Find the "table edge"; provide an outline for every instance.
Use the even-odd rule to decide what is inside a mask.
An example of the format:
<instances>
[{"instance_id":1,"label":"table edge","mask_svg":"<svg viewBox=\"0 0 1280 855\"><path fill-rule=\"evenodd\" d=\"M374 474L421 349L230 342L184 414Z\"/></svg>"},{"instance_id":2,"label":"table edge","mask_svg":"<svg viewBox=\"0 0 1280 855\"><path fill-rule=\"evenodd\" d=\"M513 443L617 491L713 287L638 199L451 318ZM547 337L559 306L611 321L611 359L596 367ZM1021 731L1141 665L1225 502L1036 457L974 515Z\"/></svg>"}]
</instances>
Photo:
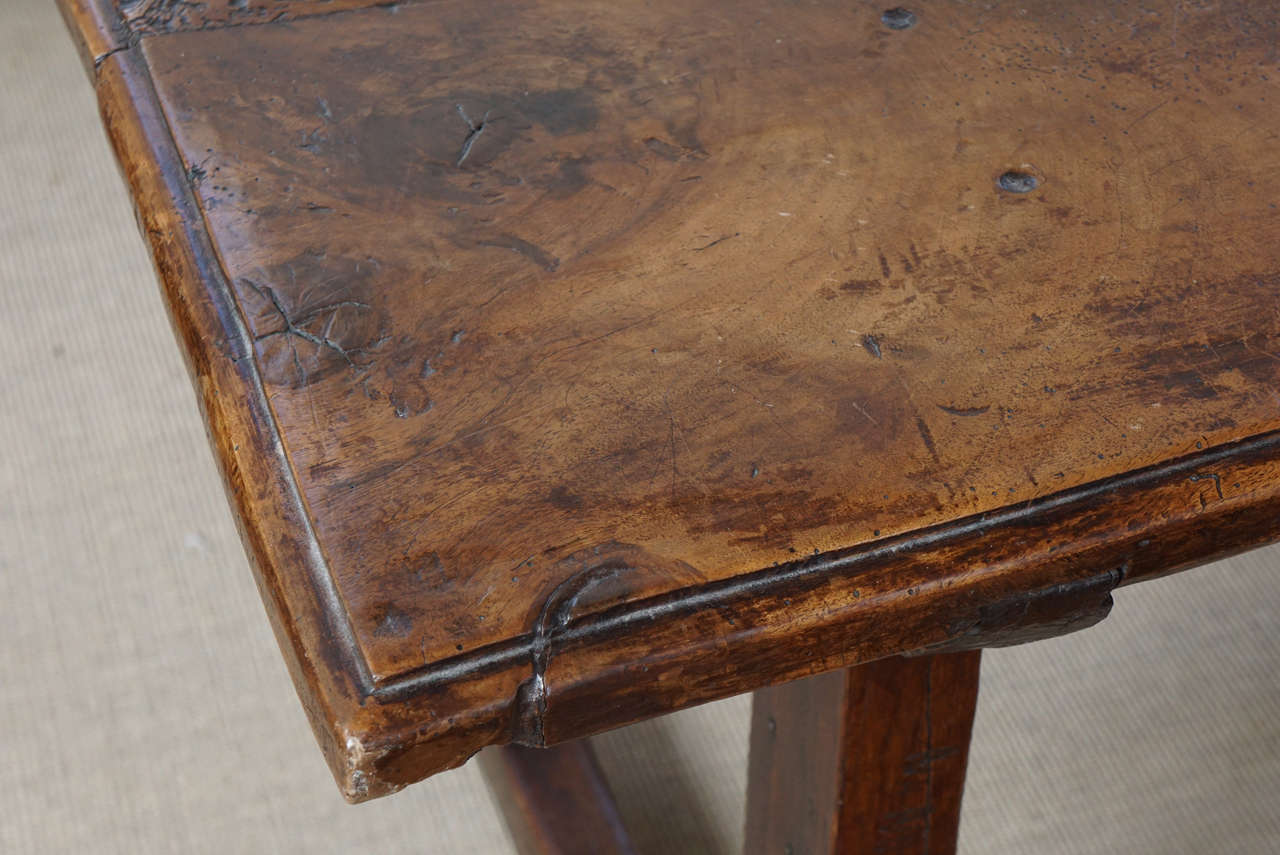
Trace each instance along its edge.
<instances>
[{"instance_id":1,"label":"table edge","mask_svg":"<svg viewBox=\"0 0 1280 855\"><path fill-rule=\"evenodd\" d=\"M574 620L564 618L587 577L573 576L551 595L538 622L524 635L378 683L372 679L317 543L254 364L253 351L135 39L119 40L119 22L105 0L60 0L94 80L102 115L159 273L172 324L183 348L215 454L272 626L318 740L346 799L362 802L457 765L489 743L551 744L797 677L912 651L1013 643L1088 626L1107 614L1112 589L1273 541L1280 494L1280 430L991 512L620 606ZM1011 604L994 618L986 605Z\"/></svg>"}]
</instances>

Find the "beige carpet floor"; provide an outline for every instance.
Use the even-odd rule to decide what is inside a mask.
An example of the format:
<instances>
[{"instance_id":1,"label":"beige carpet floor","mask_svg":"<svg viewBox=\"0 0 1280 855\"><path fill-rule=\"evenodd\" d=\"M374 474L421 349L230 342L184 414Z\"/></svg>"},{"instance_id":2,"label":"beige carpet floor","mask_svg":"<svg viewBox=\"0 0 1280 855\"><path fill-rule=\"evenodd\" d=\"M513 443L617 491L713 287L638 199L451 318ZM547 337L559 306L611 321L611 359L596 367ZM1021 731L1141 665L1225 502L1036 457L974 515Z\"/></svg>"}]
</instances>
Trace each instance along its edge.
<instances>
[{"instance_id":1,"label":"beige carpet floor","mask_svg":"<svg viewBox=\"0 0 1280 855\"><path fill-rule=\"evenodd\" d=\"M149 263L97 118L92 94L51 0L0 0L0 634L0 853L509 853L511 847L477 771L466 766L384 800L353 808L341 802L312 738L272 638L230 518ZM962 832L963 853L1280 853L1280 550L1268 549L1120 593L1111 619L1085 634L987 655ZM739 697L600 738L602 757L644 853L731 853L741 844L748 700Z\"/></svg>"}]
</instances>

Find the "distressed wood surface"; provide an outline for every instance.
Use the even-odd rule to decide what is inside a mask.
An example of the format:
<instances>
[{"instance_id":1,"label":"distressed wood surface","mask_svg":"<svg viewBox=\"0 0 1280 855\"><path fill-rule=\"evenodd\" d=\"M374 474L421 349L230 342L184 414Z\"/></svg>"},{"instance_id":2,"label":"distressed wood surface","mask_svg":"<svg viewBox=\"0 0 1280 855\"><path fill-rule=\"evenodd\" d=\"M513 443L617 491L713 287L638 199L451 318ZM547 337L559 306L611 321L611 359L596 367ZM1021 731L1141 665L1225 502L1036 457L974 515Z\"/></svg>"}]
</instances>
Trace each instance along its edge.
<instances>
[{"instance_id":1,"label":"distressed wood surface","mask_svg":"<svg viewBox=\"0 0 1280 855\"><path fill-rule=\"evenodd\" d=\"M280 24L307 17L320 16L356 9L376 6L389 7L398 5L398 0L104 0L103 6L113 3L118 15L130 32L139 35L153 35L188 30L246 26L271 23Z\"/></svg>"},{"instance_id":2,"label":"distressed wood surface","mask_svg":"<svg viewBox=\"0 0 1280 855\"><path fill-rule=\"evenodd\" d=\"M460 762L486 743L552 743L766 684L893 654L1013 643L1085 626L1106 614L1112 587L1275 539L1280 358L1276 12L1264 3L1024 3L1016 9L934 1L895 17L873 3L655 2L639 7L580 0L487 4L246 3L236 9L169 2L131 4L62 0L72 27L108 29L81 35L116 152L133 190L269 610L317 733L348 798L368 799Z\"/></svg>"},{"instance_id":3,"label":"distressed wood surface","mask_svg":"<svg viewBox=\"0 0 1280 855\"><path fill-rule=\"evenodd\" d=\"M955 855L969 744L978 693L980 651L908 659L893 657L758 691L753 698L746 823L746 855L873 853L880 855Z\"/></svg>"}]
</instances>

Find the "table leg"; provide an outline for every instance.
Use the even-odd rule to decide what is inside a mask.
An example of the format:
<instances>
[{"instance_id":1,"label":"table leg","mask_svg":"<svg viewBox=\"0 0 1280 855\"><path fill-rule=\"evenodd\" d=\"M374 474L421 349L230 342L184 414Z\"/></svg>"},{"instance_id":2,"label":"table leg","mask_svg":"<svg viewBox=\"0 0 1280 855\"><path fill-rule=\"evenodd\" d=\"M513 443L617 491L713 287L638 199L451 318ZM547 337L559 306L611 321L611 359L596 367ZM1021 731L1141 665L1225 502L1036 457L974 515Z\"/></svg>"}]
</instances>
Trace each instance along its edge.
<instances>
[{"instance_id":1,"label":"table leg","mask_svg":"<svg viewBox=\"0 0 1280 855\"><path fill-rule=\"evenodd\" d=\"M513 745L486 749L479 754L480 766L501 808L520 855L636 855L623 825L614 800L588 741L582 739L547 748L527 748Z\"/></svg>"},{"instance_id":2,"label":"table leg","mask_svg":"<svg viewBox=\"0 0 1280 855\"><path fill-rule=\"evenodd\" d=\"M745 851L749 855L851 855L871 852L886 855L949 855L955 851L968 748L978 689L980 650L909 658L895 657L758 691L754 695L750 752Z\"/></svg>"}]
</instances>

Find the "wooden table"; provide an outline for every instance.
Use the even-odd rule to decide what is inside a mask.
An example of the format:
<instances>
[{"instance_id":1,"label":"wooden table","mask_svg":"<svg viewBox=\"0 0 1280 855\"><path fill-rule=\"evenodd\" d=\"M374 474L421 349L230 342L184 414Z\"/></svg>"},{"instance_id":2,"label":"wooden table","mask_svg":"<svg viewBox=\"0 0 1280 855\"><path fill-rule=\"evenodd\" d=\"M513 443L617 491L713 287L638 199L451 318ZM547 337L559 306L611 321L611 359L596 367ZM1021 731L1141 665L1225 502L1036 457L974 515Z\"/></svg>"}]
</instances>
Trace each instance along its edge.
<instances>
[{"instance_id":1,"label":"wooden table","mask_svg":"<svg viewBox=\"0 0 1280 855\"><path fill-rule=\"evenodd\" d=\"M484 752L526 851L630 851L583 736L766 685L756 696L748 817L751 852L952 852L982 649L1086 628L1108 614L1113 589L1270 541L1280 534L1280 143L1280 16L1268 2L922 2L903 10L862 2L516 0L512 2L333 0L63 0L154 257L268 612L321 746L347 799L365 801L459 764L487 745L564 746Z\"/></svg>"}]
</instances>

